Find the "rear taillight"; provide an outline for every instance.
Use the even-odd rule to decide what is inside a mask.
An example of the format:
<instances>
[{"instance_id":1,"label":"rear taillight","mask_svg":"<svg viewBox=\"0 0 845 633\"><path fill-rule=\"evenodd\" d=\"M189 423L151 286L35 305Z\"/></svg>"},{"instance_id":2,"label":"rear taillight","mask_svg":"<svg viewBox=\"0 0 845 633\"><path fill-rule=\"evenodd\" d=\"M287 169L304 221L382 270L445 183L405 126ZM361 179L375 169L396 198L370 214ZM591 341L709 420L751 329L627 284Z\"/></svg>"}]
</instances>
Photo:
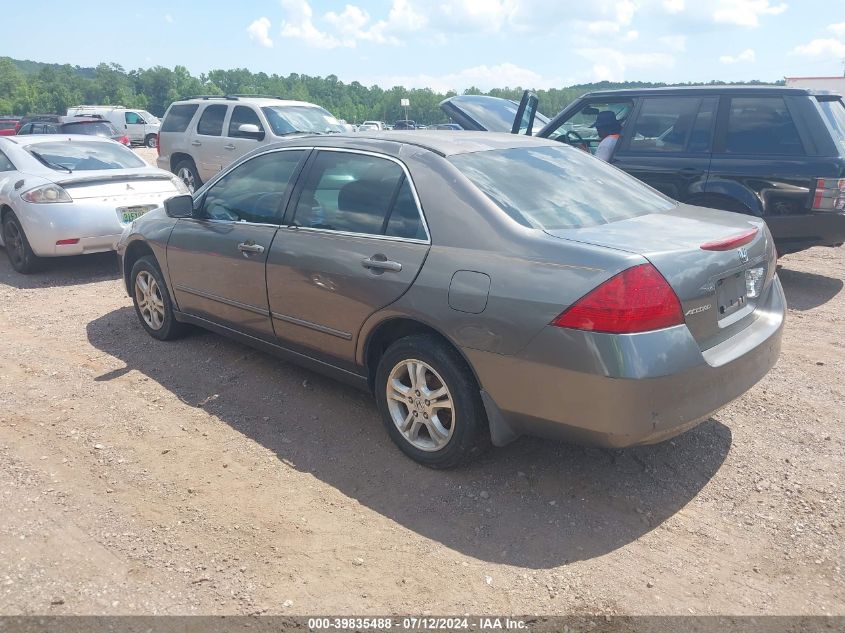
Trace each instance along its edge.
<instances>
[{"instance_id":1,"label":"rear taillight","mask_svg":"<svg viewBox=\"0 0 845 633\"><path fill-rule=\"evenodd\" d=\"M820 179L816 180L816 188L813 203L812 210L817 211L841 211L845 210L845 179Z\"/></svg>"},{"instance_id":2,"label":"rear taillight","mask_svg":"<svg viewBox=\"0 0 845 633\"><path fill-rule=\"evenodd\" d=\"M679 299L665 279L652 264L647 263L630 268L616 275L596 288L576 302L554 320L551 325L560 327L607 333L625 334L656 330L683 324L684 318Z\"/></svg>"},{"instance_id":3,"label":"rear taillight","mask_svg":"<svg viewBox=\"0 0 845 633\"><path fill-rule=\"evenodd\" d=\"M125 145L126 146L130 146L130 140L128 136L125 135L120 137L119 141L120 143Z\"/></svg>"}]
</instances>

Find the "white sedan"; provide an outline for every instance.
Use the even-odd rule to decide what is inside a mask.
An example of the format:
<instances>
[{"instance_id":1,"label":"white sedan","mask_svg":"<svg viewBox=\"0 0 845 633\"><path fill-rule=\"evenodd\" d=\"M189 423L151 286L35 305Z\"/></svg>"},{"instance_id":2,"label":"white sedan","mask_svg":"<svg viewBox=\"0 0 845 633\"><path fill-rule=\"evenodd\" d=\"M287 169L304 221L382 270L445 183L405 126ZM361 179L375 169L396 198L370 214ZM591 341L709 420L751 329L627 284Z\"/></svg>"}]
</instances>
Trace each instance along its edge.
<instances>
[{"instance_id":1,"label":"white sedan","mask_svg":"<svg viewBox=\"0 0 845 633\"><path fill-rule=\"evenodd\" d=\"M34 135L26 136L0 137L0 219L3 223L0 238L14 269L21 273L30 273L38 267L40 258L85 254L113 250L125 226L148 211L161 206L167 198L187 192L183 182L170 173L148 165L131 150L109 139L79 135Z\"/></svg>"}]
</instances>

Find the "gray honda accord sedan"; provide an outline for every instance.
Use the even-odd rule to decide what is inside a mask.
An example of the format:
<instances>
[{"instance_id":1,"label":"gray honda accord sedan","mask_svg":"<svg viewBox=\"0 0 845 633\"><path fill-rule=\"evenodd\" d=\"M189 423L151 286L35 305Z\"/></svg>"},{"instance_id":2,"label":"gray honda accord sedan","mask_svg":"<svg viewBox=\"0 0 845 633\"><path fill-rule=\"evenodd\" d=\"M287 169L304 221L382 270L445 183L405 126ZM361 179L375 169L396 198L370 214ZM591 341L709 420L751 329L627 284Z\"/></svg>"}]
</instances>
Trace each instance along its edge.
<instances>
[{"instance_id":1,"label":"gray honda accord sedan","mask_svg":"<svg viewBox=\"0 0 845 633\"><path fill-rule=\"evenodd\" d=\"M779 354L785 307L771 235L760 218L678 204L637 180L579 150L545 139L486 133L434 131L300 137L258 149L227 168L191 196L176 196L128 226L118 245L126 285L142 327L157 340L175 339L190 325L201 326L372 391L389 434L402 451L424 465L443 468L468 461L491 444L502 446L523 434L568 438L615 447L657 442L687 430L750 388L772 368Z\"/></svg>"}]
</instances>

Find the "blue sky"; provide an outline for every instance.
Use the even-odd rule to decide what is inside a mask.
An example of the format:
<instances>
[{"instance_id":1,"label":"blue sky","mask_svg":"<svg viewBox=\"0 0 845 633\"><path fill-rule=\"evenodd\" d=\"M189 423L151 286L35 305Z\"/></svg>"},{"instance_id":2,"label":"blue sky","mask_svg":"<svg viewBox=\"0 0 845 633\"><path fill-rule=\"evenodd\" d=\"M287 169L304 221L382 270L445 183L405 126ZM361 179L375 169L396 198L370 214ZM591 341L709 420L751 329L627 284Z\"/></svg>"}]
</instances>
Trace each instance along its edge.
<instances>
[{"instance_id":1,"label":"blue sky","mask_svg":"<svg viewBox=\"0 0 845 633\"><path fill-rule=\"evenodd\" d=\"M842 75L845 70L845 0L434 0L351 0L347 3L316 0L168 0L121 4L123 12L61 11L61 19L38 19L39 29L4 29L0 55L89 66L102 61L119 63L126 68L184 65L196 74L210 69L245 67L253 71L284 74L337 75L341 80L386 86L431 87L438 90L514 86L546 88L600 80L688 81L760 79L773 80L788 76ZM5 8L4 24L25 24L40 15L51 15L56 2L32 0Z\"/></svg>"}]
</instances>

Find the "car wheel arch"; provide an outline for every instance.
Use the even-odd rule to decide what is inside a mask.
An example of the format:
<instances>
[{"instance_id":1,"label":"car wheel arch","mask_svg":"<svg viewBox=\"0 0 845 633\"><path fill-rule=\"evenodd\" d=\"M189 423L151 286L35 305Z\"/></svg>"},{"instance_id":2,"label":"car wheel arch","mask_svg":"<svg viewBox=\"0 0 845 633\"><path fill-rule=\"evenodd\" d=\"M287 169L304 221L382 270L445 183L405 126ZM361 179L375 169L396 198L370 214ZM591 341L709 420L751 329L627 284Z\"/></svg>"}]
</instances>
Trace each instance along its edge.
<instances>
[{"instance_id":1,"label":"car wheel arch","mask_svg":"<svg viewBox=\"0 0 845 633\"><path fill-rule=\"evenodd\" d=\"M145 240L136 239L127 246L123 257L124 277L125 286L129 294L132 295L132 280L130 279L133 267L137 261L143 257L148 256L152 257L156 262L158 261L153 250Z\"/></svg>"},{"instance_id":2,"label":"car wheel arch","mask_svg":"<svg viewBox=\"0 0 845 633\"><path fill-rule=\"evenodd\" d=\"M697 206L703 206L761 217L764 212L760 202L753 193L744 189L737 191L726 188L722 190L709 190L685 200L686 203ZM707 189L711 189L709 183Z\"/></svg>"},{"instance_id":3,"label":"car wheel arch","mask_svg":"<svg viewBox=\"0 0 845 633\"><path fill-rule=\"evenodd\" d=\"M367 334L359 356L362 359L370 389L374 391L374 383L379 360L390 345L399 339L418 334L427 334L435 336L456 351L463 360L470 372L477 386L482 390L482 385L474 368L461 348L439 329L418 319L402 315L395 315L383 319L373 326Z\"/></svg>"},{"instance_id":4,"label":"car wheel arch","mask_svg":"<svg viewBox=\"0 0 845 633\"><path fill-rule=\"evenodd\" d=\"M191 155L186 153L178 152L174 152L170 157L170 172L175 173L176 166L180 163L184 161L189 161L196 166L196 163Z\"/></svg>"}]
</instances>

